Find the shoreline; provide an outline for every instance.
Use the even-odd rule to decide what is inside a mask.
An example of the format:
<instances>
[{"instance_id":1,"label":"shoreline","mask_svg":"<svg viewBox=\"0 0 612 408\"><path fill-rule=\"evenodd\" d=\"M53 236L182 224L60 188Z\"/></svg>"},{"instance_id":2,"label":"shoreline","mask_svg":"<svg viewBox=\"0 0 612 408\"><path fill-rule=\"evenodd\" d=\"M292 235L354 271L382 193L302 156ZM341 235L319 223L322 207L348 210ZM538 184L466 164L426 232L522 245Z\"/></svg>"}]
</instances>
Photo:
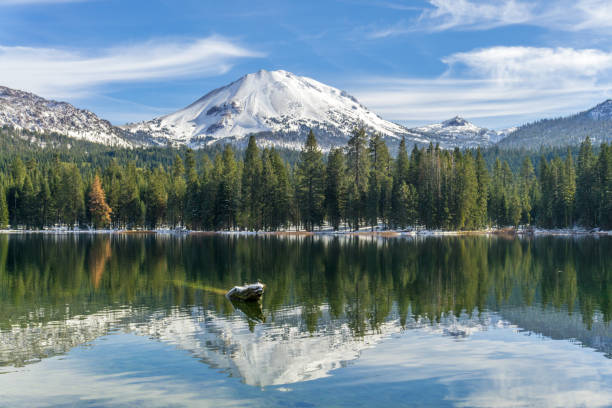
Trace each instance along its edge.
<instances>
[{"instance_id":1,"label":"shoreline","mask_svg":"<svg viewBox=\"0 0 612 408\"><path fill-rule=\"evenodd\" d=\"M0 234L37 234L60 235L102 234L135 235L213 236L218 235L251 236L290 236L295 237L318 236L342 236L375 237L382 238L442 236L495 236L511 238L517 237L560 236L612 236L612 230L608 231L595 229L588 230L579 228L569 229L544 229L534 228L517 230L509 228L461 231L443 230L371 230L366 228L357 231L349 230L325 230L307 231L303 230L293 231L212 231L159 229L155 230L58 230L51 229L43 230L31 230L9 229L0 230Z\"/></svg>"}]
</instances>

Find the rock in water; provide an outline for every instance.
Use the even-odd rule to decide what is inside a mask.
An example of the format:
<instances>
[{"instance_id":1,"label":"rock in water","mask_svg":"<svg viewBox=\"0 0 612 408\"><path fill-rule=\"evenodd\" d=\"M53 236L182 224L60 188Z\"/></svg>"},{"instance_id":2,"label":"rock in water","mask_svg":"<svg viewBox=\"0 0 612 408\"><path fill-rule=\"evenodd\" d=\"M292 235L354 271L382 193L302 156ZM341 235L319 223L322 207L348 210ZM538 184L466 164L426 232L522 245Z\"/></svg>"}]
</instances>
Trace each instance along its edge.
<instances>
[{"instance_id":1,"label":"rock in water","mask_svg":"<svg viewBox=\"0 0 612 408\"><path fill-rule=\"evenodd\" d=\"M260 299L263 294L264 290L264 285L261 283L255 283L242 286L235 286L227 292L226 297L233 299L238 299L246 301L252 301Z\"/></svg>"}]
</instances>

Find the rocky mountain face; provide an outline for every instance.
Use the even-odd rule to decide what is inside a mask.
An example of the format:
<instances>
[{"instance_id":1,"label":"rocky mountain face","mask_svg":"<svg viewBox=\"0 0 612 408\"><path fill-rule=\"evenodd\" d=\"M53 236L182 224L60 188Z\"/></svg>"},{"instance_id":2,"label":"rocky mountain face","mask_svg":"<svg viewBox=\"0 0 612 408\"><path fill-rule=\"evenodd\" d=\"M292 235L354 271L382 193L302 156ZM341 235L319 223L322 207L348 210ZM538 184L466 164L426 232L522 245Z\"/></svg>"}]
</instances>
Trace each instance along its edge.
<instances>
[{"instance_id":1,"label":"rocky mountain face","mask_svg":"<svg viewBox=\"0 0 612 408\"><path fill-rule=\"evenodd\" d=\"M519 148L536 149L542 146L553 147L559 147L579 144L589 135L593 144L612 141L612 100L607 100L593 108L571 116L553 119L545 119L524 125L519 127L507 137L499 142L499 146L505 148Z\"/></svg>"},{"instance_id":2,"label":"rocky mountain face","mask_svg":"<svg viewBox=\"0 0 612 408\"><path fill-rule=\"evenodd\" d=\"M127 141L122 130L112 125L107 121L99 118L93 113L87 110L79 109L68 103L48 100L33 94L0 86L0 126L6 126L43 133L57 133L77 139L119 147L127 147L133 144Z\"/></svg>"}]
</instances>

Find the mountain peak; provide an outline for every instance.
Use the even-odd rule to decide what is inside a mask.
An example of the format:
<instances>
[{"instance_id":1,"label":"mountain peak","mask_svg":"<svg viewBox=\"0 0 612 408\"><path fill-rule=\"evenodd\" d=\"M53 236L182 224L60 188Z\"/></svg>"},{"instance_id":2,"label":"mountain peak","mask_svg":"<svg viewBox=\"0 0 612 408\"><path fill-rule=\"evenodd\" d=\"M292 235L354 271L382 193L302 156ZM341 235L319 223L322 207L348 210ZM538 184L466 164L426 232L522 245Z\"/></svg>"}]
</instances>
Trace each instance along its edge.
<instances>
[{"instance_id":1,"label":"mountain peak","mask_svg":"<svg viewBox=\"0 0 612 408\"><path fill-rule=\"evenodd\" d=\"M469 122L463 118L459 116L456 116L443 122L442 123L443 127L460 126L464 126L469 124Z\"/></svg>"},{"instance_id":2,"label":"mountain peak","mask_svg":"<svg viewBox=\"0 0 612 408\"><path fill-rule=\"evenodd\" d=\"M386 121L370 111L345 92L307 77L299 76L284 70L267 71L262 69L254 73L250 73L227 85L212 91L187 107L176 112L150 121L126 126L129 130L143 132L151 135L161 143L187 144L196 147L222 142L245 144L248 135L256 134L261 144L293 148L300 148L309 130L313 128L323 149L344 144L355 126L363 126L369 131L379 133L388 138L398 140L407 133L406 129L399 125Z\"/></svg>"},{"instance_id":3,"label":"mountain peak","mask_svg":"<svg viewBox=\"0 0 612 408\"><path fill-rule=\"evenodd\" d=\"M439 143L441 147L445 148L462 147L472 148L480 146L489 146L495 144L506 135L505 132L501 132L479 127L468 121L460 116L456 116L440 123L409 129L413 132L422 134L424 138L429 140L435 143Z\"/></svg>"}]
</instances>

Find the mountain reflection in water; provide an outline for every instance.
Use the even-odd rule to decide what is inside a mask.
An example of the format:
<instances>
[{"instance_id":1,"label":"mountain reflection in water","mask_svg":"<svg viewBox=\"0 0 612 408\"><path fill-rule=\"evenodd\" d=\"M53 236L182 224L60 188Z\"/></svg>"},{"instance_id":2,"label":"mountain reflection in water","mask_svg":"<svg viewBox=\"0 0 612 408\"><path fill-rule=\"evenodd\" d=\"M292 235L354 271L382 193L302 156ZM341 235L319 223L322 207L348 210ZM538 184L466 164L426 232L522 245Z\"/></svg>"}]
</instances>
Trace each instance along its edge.
<instances>
[{"instance_id":1,"label":"mountain reflection in water","mask_svg":"<svg viewBox=\"0 0 612 408\"><path fill-rule=\"evenodd\" d=\"M0 237L0 366L18 367L68 352L75 347L116 332L136 334L175 346L211 367L241 379L246 384L261 387L289 384L326 377L334 370L358 359L363 351L403 331L416 330L462 340L478 332L510 327L555 339L568 339L612 356L611 303L612 239L540 238L528 241L481 237L406 239L378 239L350 237L311 237L303 238L212 236L156 236L134 237L117 235L65 236L27 234ZM268 285L261 304L233 304L220 294L224 288L259 279Z\"/></svg>"}]
</instances>

